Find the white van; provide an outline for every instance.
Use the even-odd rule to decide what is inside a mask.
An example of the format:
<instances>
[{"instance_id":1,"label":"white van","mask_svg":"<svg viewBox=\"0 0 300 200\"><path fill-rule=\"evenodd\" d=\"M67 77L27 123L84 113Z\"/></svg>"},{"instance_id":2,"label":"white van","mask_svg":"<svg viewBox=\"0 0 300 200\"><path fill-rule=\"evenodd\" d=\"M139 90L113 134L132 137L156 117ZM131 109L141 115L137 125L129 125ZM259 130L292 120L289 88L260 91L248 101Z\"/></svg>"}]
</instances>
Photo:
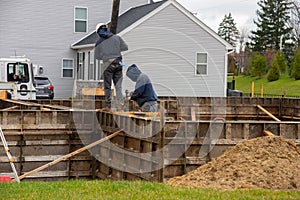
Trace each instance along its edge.
<instances>
[{"instance_id":1,"label":"white van","mask_svg":"<svg viewBox=\"0 0 300 200\"><path fill-rule=\"evenodd\" d=\"M16 57L12 58L0 58L0 90L6 90L9 98L13 99L22 100L36 100L36 90L34 86L33 64L31 62L29 58L23 58Z\"/></svg>"}]
</instances>

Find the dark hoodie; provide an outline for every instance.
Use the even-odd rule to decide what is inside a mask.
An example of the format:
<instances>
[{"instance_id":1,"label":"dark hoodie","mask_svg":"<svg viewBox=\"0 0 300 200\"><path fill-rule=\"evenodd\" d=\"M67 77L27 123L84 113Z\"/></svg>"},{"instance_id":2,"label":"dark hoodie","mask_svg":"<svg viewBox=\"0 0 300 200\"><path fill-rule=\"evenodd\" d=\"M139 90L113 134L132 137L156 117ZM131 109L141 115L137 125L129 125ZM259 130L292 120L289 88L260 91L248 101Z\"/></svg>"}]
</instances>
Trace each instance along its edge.
<instances>
[{"instance_id":1,"label":"dark hoodie","mask_svg":"<svg viewBox=\"0 0 300 200\"><path fill-rule=\"evenodd\" d=\"M151 82L149 78L146 74L142 73L135 64L134 64L129 67L128 68L126 74L133 82L136 82L135 90L131 96L131 100L133 100L137 102L140 107L146 102L153 101L157 101L157 96L154 90Z\"/></svg>"},{"instance_id":2,"label":"dark hoodie","mask_svg":"<svg viewBox=\"0 0 300 200\"><path fill-rule=\"evenodd\" d=\"M105 32L97 35L101 38L96 42L95 49L94 56L95 54L95 59L100 60L104 60L102 61L106 62L110 59L121 58L121 52L124 51L128 50L128 47L124 40L119 36L117 35L115 35L109 31L107 31Z\"/></svg>"}]
</instances>

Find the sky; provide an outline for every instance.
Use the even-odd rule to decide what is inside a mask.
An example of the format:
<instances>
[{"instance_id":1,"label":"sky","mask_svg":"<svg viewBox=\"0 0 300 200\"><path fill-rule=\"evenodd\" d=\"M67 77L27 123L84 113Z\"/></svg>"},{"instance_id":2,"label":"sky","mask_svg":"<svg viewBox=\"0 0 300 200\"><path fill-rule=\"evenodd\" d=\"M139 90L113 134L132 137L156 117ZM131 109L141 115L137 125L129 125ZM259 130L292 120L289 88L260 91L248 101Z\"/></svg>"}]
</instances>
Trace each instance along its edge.
<instances>
[{"instance_id":1,"label":"sky","mask_svg":"<svg viewBox=\"0 0 300 200\"><path fill-rule=\"evenodd\" d=\"M245 29L245 28L251 30L255 29L256 27L253 22L253 19L256 19L256 11L260 8L257 4L258 0L176 0L191 12L195 14L199 19L215 31L217 32L219 25L227 14L228 15L230 12L238 29L238 30Z\"/></svg>"}]
</instances>

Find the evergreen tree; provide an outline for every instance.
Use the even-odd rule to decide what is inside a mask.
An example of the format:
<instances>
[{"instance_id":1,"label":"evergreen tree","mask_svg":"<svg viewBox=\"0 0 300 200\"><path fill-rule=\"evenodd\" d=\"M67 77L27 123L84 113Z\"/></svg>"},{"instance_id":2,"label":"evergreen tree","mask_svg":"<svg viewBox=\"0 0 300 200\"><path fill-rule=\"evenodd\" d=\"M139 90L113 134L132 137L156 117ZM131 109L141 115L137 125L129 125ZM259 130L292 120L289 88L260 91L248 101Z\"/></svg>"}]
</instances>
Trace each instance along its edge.
<instances>
[{"instance_id":1,"label":"evergreen tree","mask_svg":"<svg viewBox=\"0 0 300 200\"><path fill-rule=\"evenodd\" d=\"M275 56L275 59L278 64L279 69L281 74L284 74L286 72L287 64L287 60L285 55L282 50L281 50L277 51L277 52Z\"/></svg>"},{"instance_id":2,"label":"evergreen tree","mask_svg":"<svg viewBox=\"0 0 300 200\"><path fill-rule=\"evenodd\" d=\"M300 48L298 48L295 53L294 56L293 60L291 64L291 77L294 78L296 79L294 80L300 80Z\"/></svg>"},{"instance_id":3,"label":"evergreen tree","mask_svg":"<svg viewBox=\"0 0 300 200\"><path fill-rule=\"evenodd\" d=\"M239 32L237 28L236 29L236 24L233 19L231 14L230 12L227 16L225 13L225 16L223 20L220 24L218 30L218 35L220 36L229 43L233 46L236 47L237 39L239 36Z\"/></svg>"},{"instance_id":4,"label":"evergreen tree","mask_svg":"<svg viewBox=\"0 0 300 200\"><path fill-rule=\"evenodd\" d=\"M256 52L254 54L253 52L252 59L252 65L250 70L250 74L253 76L259 76L260 79L266 72L267 70L267 61L265 57Z\"/></svg>"},{"instance_id":5,"label":"evergreen tree","mask_svg":"<svg viewBox=\"0 0 300 200\"><path fill-rule=\"evenodd\" d=\"M280 78L279 67L278 57L276 55L275 58L272 63L271 68L269 71L268 75L267 77L268 81L275 81L279 79Z\"/></svg>"},{"instance_id":6,"label":"evergreen tree","mask_svg":"<svg viewBox=\"0 0 300 200\"><path fill-rule=\"evenodd\" d=\"M261 52L267 49L280 50L281 38L282 36L282 44L284 44L285 39L289 39L292 28L288 26L289 17L290 19L289 12L291 4L288 0L261 0L257 3L261 9L256 11L257 15L257 21L254 21L258 29L251 31L252 35L249 37L252 41L253 49L255 51Z\"/></svg>"}]
</instances>

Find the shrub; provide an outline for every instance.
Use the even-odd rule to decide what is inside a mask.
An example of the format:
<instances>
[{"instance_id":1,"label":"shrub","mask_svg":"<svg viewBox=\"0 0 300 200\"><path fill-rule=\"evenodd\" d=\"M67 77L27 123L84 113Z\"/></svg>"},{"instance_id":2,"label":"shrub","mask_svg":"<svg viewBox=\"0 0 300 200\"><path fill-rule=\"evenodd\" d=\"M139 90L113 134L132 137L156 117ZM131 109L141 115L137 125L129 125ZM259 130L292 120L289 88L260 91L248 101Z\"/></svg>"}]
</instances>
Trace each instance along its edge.
<instances>
[{"instance_id":1,"label":"shrub","mask_svg":"<svg viewBox=\"0 0 300 200\"><path fill-rule=\"evenodd\" d=\"M255 52L252 57L252 65L250 70L250 74L253 76L259 76L260 78L266 73L267 65L267 61L265 57L261 55L256 52Z\"/></svg>"},{"instance_id":2,"label":"shrub","mask_svg":"<svg viewBox=\"0 0 300 200\"><path fill-rule=\"evenodd\" d=\"M275 56L275 57L278 64L279 69L281 74L284 74L286 72L287 64L287 60L285 55L282 50L278 50Z\"/></svg>"},{"instance_id":3,"label":"shrub","mask_svg":"<svg viewBox=\"0 0 300 200\"><path fill-rule=\"evenodd\" d=\"M298 48L295 53L291 64L291 77L294 78L296 79L294 80L300 80L300 48Z\"/></svg>"},{"instance_id":4,"label":"shrub","mask_svg":"<svg viewBox=\"0 0 300 200\"><path fill-rule=\"evenodd\" d=\"M278 58L276 55L275 58L273 62L272 61L271 69L270 69L267 77L268 81L275 81L279 79L280 75L279 70Z\"/></svg>"}]
</instances>

